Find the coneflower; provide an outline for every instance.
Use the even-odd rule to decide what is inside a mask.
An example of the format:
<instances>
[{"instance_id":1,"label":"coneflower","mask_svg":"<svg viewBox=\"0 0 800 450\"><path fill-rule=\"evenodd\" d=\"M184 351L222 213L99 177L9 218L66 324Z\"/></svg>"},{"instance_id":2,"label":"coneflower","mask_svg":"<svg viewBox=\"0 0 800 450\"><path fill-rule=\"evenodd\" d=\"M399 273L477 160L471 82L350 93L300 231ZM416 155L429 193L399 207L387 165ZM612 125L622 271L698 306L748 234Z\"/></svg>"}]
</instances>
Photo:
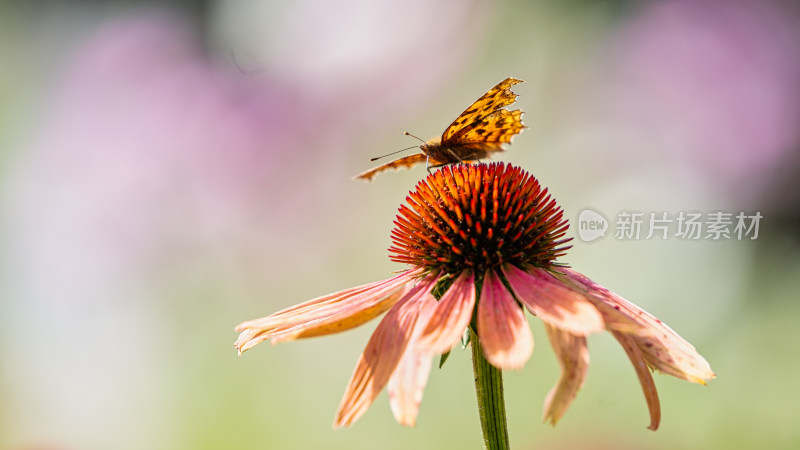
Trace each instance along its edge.
<instances>
[{"instance_id":1,"label":"coneflower","mask_svg":"<svg viewBox=\"0 0 800 450\"><path fill-rule=\"evenodd\" d=\"M387 385L391 408L399 424L414 425L434 355L446 354L469 332L485 441L489 448L507 448L501 370L522 368L533 351L533 337L524 313L524 308L544 322L548 336L562 369L561 378L545 399L544 420L555 424L563 415L584 382L589 363L586 335L606 329L618 340L632 362L641 383L650 412L650 429L656 430L660 421L660 405L649 367L701 385L716 376L694 347L653 316L555 260L569 248L565 236L568 226L560 208L536 179L521 169L501 163L445 166L419 182L400 208L392 234L391 259L411 267L392 278L330 294L237 326L241 333L235 345L240 353L267 339L277 342L329 334L353 328L387 311L358 361L336 416L334 426L348 426L354 423Z\"/></svg>"}]
</instances>

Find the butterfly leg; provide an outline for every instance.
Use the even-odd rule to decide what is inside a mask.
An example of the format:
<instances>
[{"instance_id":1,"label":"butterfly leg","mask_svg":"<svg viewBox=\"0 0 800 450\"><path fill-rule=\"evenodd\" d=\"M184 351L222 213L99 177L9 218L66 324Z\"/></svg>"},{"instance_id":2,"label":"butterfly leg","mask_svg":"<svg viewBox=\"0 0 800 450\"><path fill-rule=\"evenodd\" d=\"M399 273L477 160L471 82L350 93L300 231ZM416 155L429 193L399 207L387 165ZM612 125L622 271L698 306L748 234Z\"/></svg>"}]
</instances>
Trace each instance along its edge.
<instances>
[{"instance_id":1,"label":"butterfly leg","mask_svg":"<svg viewBox=\"0 0 800 450\"><path fill-rule=\"evenodd\" d=\"M449 154L455 158L458 162L460 164L462 164L464 162L452 149L448 148L447 150Z\"/></svg>"},{"instance_id":2,"label":"butterfly leg","mask_svg":"<svg viewBox=\"0 0 800 450\"><path fill-rule=\"evenodd\" d=\"M442 164L438 164L431 166L428 170L430 174L430 170L434 170L445 166L450 165L450 163L443 163Z\"/></svg>"},{"instance_id":3,"label":"butterfly leg","mask_svg":"<svg viewBox=\"0 0 800 450\"><path fill-rule=\"evenodd\" d=\"M452 164L447 162L439 164L430 165L429 162L430 158L429 155L426 159L426 170L430 175L431 171L447 165ZM458 162L461 162L460 158Z\"/></svg>"}]
</instances>

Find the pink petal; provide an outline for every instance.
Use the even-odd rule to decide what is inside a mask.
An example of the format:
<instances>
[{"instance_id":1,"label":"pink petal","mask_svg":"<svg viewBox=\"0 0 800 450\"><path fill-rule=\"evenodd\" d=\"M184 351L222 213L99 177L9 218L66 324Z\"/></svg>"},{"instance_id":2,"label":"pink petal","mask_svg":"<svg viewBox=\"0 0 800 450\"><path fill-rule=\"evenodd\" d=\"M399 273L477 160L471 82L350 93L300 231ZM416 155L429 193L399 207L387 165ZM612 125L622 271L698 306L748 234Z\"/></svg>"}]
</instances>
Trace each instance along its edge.
<instances>
[{"instance_id":1,"label":"pink petal","mask_svg":"<svg viewBox=\"0 0 800 450\"><path fill-rule=\"evenodd\" d=\"M637 318L640 308L625 300L618 302L613 297L621 298L612 292L597 284L587 277L570 268L558 268L563 273L560 277L571 286L586 296L602 314L607 329L626 333L645 334L650 333L646 323Z\"/></svg>"},{"instance_id":2,"label":"pink petal","mask_svg":"<svg viewBox=\"0 0 800 450\"><path fill-rule=\"evenodd\" d=\"M660 402L655 384L644 357L633 336L615 331L611 331L614 336L622 346L632 363L635 369L644 393L650 415L650 424L648 428L654 431L659 427L661 417Z\"/></svg>"},{"instance_id":3,"label":"pink petal","mask_svg":"<svg viewBox=\"0 0 800 450\"><path fill-rule=\"evenodd\" d=\"M273 338L275 342L334 333L346 330L365 323L393 306L410 288L421 271L415 270L405 272L392 278L326 295L280 311L269 316L241 323L235 329L241 333L235 345L240 353L267 339Z\"/></svg>"},{"instance_id":4,"label":"pink petal","mask_svg":"<svg viewBox=\"0 0 800 450\"><path fill-rule=\"evenodd\" d=\"M326 335L349 330L369 321L378 316L396 304L413 286L414 279L410 279L403 285L396 289L387 296L373 291L360 294L358 300L349 305L341 307L337 313L329 312L325 317L308 321L289 327L283 327L271 334L273 345L281 342Z\"/></svg>"},{"instance_id":5,"label":"pink petal","mask_svg":"<svg viewBox=\"0 0 800 450\"><path fill-rule=\"evenodd\" d=\"M627 320L636 324L637 328L633 331L629 325L617 331L631 334L647 362L659 371L696 383L705 384L707 380L714 379L715 375L707 361L698 353L694 347L661 321L637 306L614 293L593 282L584 276L570 269L565 269L564 273L574 282L586 289L588 298L597 304L599 308L603 308L614 311L625 316Z\"/></svg>"},{"instance_id":6,"label":"pink petal","mask_svg":"<svg viewBox=\"0 0 800 450\"><path fill-rule=\"evenodd\" d=\"M398 365L409 342L426 297L432 298L430 291L437 280L435 275L430 275L421 281L393 307L381 321L369 341L356 366L336 415L334 427L350 426L365 412L386 384Z\"/></svg>"},{"instance_id":7,"label":"pink petal","mask_svg":"<svg viewBox=\"0 0 800 450\"><path fill-rule=\"evenodd\" d=\"M437 304L436 300L431 296L425 296L420 303L420 312L411 341L407 347L397 367L391 376L387 388L390 404L394 417L402 426L414 426L430 371L433 354L425 349L419 347L417 339L428 321L433 314Z\"/></svg>"},{"instance_id":8,"label":"pink petal","mask_svg":"<svg viewBox=\"0 0 800 450\"><path fill-rule=\"evenodd\" d=\"M552 388L546 397L544 409L544 421L555 425L566 411L584 384L589 365L589 354L585 336L577 336L554 327L546 323L546 329L552 346L563 371L557 385Z\"/></svg>"},{"instance_id":9,"label":"pink petal","mask_svg":"<svg viewBox=\"0 0 800 450\"><path fill-rule=\"evenodd\" d=\"M484 278L481 294L478 302L477 319L477 330L486 359L493 365L500 369L521 369L532 353L533 349L533 337L522 309L503 284L493 270L488 270Z\"/></svg>"},{"instance_id":10,"label":"pink petal","mask_svg":"<svg viewBox=\"0 0 800 450\"><path fill-rule=\"evenodd\" d=\"M602 331L604 326L602 317L595 307L584 296L572 289L543 269L532 269L526 272L512 265L508 264L503 266L503 272L516 296L528 309L531 313L537 316L543 321L565 331L578 335L584 336L590 333Z\"/></svg>"},{"instance_id":11,"label":"pink petal","mask_svg":"<svg viewBox=\"0 0 800 450\"><path fill-rule=\"evenodd\" d=\"M433 354L441 354L450 350L461 338L472 317L475 301L475 292L474 276L471 271L465 271L457 278L438 302L434 313L423 332L418 345Z\"/></svg>"}]
</instances>

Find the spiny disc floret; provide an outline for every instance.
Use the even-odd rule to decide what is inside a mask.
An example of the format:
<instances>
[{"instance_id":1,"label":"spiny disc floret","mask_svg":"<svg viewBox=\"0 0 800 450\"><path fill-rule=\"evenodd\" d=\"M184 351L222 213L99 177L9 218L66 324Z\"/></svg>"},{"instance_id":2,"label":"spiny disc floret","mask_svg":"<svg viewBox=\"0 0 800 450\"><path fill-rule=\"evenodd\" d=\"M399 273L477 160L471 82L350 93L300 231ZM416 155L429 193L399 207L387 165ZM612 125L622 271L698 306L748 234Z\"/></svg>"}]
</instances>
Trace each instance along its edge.
<instances>
[{"instance_id":1,"label":"spiny disc floret","mask_svg":"<svg viewBox=\"0 0 800 450\"><path fill-rule=\"evenodd\" d=\"M480 273L508 262L519 267L548 267L570 247L563 245L571 239L564 239L568 225L560 208L534 177L519 168L501 163L470 165L461 164L443 167L420 182L407 198L408 205L401 206L392 231L393 245L390 249L392 260L451 274L457 274L468 268Z\"/></svg>"}]
</instances>

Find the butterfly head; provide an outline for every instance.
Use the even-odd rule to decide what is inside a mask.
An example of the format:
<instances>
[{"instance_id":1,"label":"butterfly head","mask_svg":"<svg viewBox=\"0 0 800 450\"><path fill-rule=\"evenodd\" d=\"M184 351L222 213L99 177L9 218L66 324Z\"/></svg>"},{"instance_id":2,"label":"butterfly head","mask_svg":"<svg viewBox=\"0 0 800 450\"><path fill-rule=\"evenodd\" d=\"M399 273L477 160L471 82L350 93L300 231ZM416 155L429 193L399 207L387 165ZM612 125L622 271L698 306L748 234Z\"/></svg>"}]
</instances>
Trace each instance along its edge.
<instances>
[{"instance_id":1,"label":"butterfly head","mask_svg":"<svg viewBox=\"0 0 800 450\"><path fill-rule=\"evenodd\" d=\"M420 141L421 145L418 146L424 155L429 156L432 149L438 148L441 144L441 137L435 137L430 139L426 141L406 131L404 134L412 137Z\"/></svg>"}]
</instances>

